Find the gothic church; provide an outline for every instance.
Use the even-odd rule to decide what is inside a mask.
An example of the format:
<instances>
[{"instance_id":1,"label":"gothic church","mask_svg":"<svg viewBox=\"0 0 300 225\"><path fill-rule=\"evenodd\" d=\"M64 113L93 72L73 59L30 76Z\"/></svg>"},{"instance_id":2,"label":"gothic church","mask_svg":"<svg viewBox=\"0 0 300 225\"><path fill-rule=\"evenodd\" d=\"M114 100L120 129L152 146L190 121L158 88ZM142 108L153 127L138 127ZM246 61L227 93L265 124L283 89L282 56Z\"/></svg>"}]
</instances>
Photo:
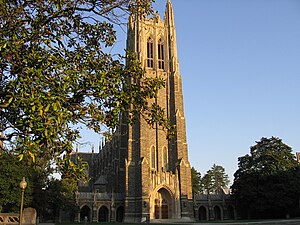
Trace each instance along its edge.
<instances>
[{"instance_id":1,"label":"gothic church","mask_svg":"<svg viewBox=\"0 0 300 225\"><path fill-rule=\"evenodd\" d=\"M166 82L165 88L158 91L156 102L166 111L167 116L177 128L174 138L167 140L166 135L162 130L150 128L142 118L132 125L124 123L119 127L121 135L114 137L111 142L103 143L98 153L73 153L82 157L88 164L88 172L91 179L88 184L80 183L76 199L81 212L76 215L75 221L81 221L85 219L92 222L109 221L140 222L147 218L151 220L160 219L173 219L189 221L193 220L193 205L190 162L189 164L186 134L186 126L182 90L182 80L179 69L173 8L170 0L168 0L163 20L158 16L154 18L148 18L131 15L128 22L127 49L137 54L140 61L146 72L146 76L153 77L163 77Z\"/></svg>"}]
</instances>

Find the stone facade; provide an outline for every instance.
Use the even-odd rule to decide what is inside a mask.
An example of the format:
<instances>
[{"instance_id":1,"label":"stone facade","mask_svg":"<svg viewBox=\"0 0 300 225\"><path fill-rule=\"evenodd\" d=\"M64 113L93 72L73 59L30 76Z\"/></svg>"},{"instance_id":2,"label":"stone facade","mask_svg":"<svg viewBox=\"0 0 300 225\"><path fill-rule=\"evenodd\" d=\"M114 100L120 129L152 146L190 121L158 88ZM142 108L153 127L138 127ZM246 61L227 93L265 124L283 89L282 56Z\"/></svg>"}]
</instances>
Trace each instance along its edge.
<instances>
[{"instance_id":1,"label":"stone facade","mask_svg":"<svg viewBox=\"0 0 300 225\"><path fill-rule=\"evenodd\" d=\"M131 126L121 119L121 124L112 140L104 143L98 153L75 153L83 158L89 164L88 172L91 179L88 184L80 183L77 198L77 202L80 208L80 214L76 215L76 220L101 221L113 221L140 222L146 219L176 219L193 220L194 215L193 206L190 164L188 160L188 154L182 90L182 82L178 62L173 9L170 0L168 0L163 21L158 15L149 19L144 16L130 15L128 26L127 49L136 53L142 65L145 69L147 77L163 77L166 82L165 88L158 91L156 101L165 111L167 116L177 128L174 138L170 140L166 139L166 133L157 127L152 129L141 117Z\"/></svg>"},{"instance_id":2,"label":"stone facade","mask_svg":"<svg viewBox=\"0 0 300 225\"><path fill-rule=\"evenodd\" d=\"M213 220L217 221L226 220L233 220L237 219L237 215L236 210L235 203L230 194L227 194L223 192L224 193L212 194L196 194L194 197L194 203L195 219L201 221L209 221Z\"/></svg>"}]
</instances>

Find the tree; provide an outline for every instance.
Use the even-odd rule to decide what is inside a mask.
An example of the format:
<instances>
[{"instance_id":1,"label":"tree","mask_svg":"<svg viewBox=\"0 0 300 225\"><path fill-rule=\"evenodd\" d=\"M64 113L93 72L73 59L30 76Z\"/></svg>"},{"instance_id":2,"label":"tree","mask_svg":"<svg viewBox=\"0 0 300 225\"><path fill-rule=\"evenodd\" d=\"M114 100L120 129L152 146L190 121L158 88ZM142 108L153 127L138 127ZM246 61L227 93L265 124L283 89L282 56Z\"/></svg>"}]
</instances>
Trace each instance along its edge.
<instances>
[{"instance_id":1,"label":"tree","mask_svg":"<svg viewBox=\"0 0 300 225\"><path fill-rule=\"evenodd\" d=\"M230 181L228 176L229 175L225 173L225 169L221 166L214 164L213 165L209 171L206 173L211 177L212 187L212 191L216 193L221 193L223 188L226 188L228 185Z\"/></svg>"},{"instance_id":2,"label":"tree","mask_svg":"<svg viewBox=\"0 0 300 225\"><path fill-rule=\"evenodd\" d=\"M250 154L239 158L238 170L234 173L234 182L232 186L232 190L235 198L236 198L239 210L246 213L242 217L262 218L275 217L277 216L282 217L286 214L292 213L293 209L299 208L298 206L299 186L299 171L298 164L292 152L292 148L283 143L281 139L275 137L267 138L263 137L261 140L256 142L256 145L250 147Z\"/></svg>"},{"instance_id":3,"label":"tree","mask_svg":"<svg viewBox=\"0 0 300 225\"><path fill-rule=\"evenodd\" d=\"M228 186L229 182L230 182L229 179L228 175L225 173L225 169L221 166L214 164L213 165L210 170L207 171L207 172L202 179L202 183L204 190L207 194L214 193L222 193L222 189Z\"/></svg>"},{"instance_id":4,"label":"tree","mask_svg":"<svg viewBox=\"0 0 300 225\"><path fill-rule=\"evenodd\" d=\"M22 159L28 157L34 162L38 157L53 163L62 171L66 171L76 179L80 179L83 169L69 159L73 143L78 138L81 124L97 132L102 132L106 130L113 130L118 126L120 115L127 115L128 122L133 122L135 116L141 114L150 125L158 124L164 129L170 132L171 126L164 116L164 112L154 101L150 102L149 98L154 98L158 88L164 87L164 80L160 78L147 78L143 77L144 72L135 56L127 51L126 56L127 66L124 66L124 56L113 56L106 51L116 43L116 32L113 26L121 23L124 15L131 13L151 14L151 1L145 0L128 1L118 0L47 1L3 0L0 4L0 116L1 123L0 132L5 134L0 140L5 143L6 148L1 151L14 151Z\"/></svg>"},{"instance_id":5,"label":"tree","mask_svg":"<svg viewBox=\"0 0 300 225\"><path fill-rule=\"evenodd\" d=\"M30 206L35 208L39 214L45 203L46 202L45 195L41 189L44 189L48 180L52 170L50 167L49 162L45 161L41 158L37 158L35 162L30 161L32 160L25 159L20 161L17 155L11 152L3 151L0 154L0 211L5 212L19 212L21 191L19 184L23 177L25 177L27 184L25 191L24 200L24 206Z\"/></svg>"},{"instance_id":6,"label":"tree","mask_svg":"<svg viewBox=\"0 0 300 225\"><path fill-rule=\"evenodd\" d=\"M201 183L202 183L201 187L202 185L202 191L200 191L204 194L208 194L212 193L212 180L210 175L206 173L202 178Z\"/></svg>"},{"instance_id":7,"label":"tree","mask_svg":"<svg viewBox=\"0 0 300 225\"><path fill-rule=\"evenodd\" d=\"M0 211L5 213L10 212L19 212L20 199L21 195L21 190L19 186L22 177L26 177L28 185L25 191L25 206L30 200L31 184L28 180L26 169L24 169L25 162L23 161L20 162L17 158L10 154L6 153L2 153L0 156Z\"/></svg>"},{"instance_id":8,"label":"tree","mask_svg":"<svg viewBox=\"0 0 300 225\"><path fill-rule=\"evenodd\" d=\"M24 167L23 169L27 171L27 178L26 178L31 185L31 191L29 195L26 197L30 197L30 201L28 205L29 205L37 210L37 213L39 217L43 211L45 206L45 202L47 202L47 200L45 194L45 188L49 182L49 180L54 169L51 166L50 162L41 158L35 158L37 159L33 162L32 160L22 160L21 162L25 161L24 162Z\"/></svg>"},{"instance_id":9,"label":"tree","mask_svg":"<svg viewBox=\"0 0 300 225\"><path fill-rule=\"evenodd\" d=\"M202 188L201 187L201 173L197 171L193 166L191 169L192 186L192 188L193 194L197 194L200 193Z\"/></svg>"},{"instance_id":10,"label":"tree","mask_svg":"<svg viewBox=\"0 0 300 225\"><path fill-rule=\"evenodd\" d=\"M74 184L73 182L70 183L68 179L63 179L59 180L53 178L48 180L46 187L44 191L44 200L43 208L41 214L44 220L52 220L58 218L61 210L63 210L69 212L75 212L77 209L75 204L74 187L75 186L77 186L77 183Z\"/></svg>"}]
</instances>

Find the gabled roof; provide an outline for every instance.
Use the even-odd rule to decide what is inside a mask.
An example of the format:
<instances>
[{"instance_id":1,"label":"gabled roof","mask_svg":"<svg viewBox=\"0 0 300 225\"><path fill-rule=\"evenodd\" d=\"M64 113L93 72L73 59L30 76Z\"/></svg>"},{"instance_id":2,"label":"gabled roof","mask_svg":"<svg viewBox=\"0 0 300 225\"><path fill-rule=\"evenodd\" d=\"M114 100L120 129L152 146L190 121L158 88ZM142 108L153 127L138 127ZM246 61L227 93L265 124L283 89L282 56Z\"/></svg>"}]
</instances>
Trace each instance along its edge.
<instances>
[{"instance_id":1,"label":"gabled roof","mask_svg":"<svg viewBox=\"0 0 300 225\"><path fill-rule=\"evenodd\" d=\"M95 182L94 185L106 185L108 183L107 180L106 176L102 175L100 175Z\"/></svg>"}]
</instances>

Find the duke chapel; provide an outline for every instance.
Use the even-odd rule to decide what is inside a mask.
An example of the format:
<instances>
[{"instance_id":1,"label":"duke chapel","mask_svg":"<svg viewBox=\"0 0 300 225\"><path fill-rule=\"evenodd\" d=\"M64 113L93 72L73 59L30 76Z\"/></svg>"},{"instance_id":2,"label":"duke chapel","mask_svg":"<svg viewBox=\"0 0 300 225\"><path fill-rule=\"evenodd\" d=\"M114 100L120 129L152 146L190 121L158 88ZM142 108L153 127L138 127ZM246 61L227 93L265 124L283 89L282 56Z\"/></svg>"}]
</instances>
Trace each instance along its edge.
<instances>
[{"instance_id":1,"label":"duke chapel","mask_svg":"<svg viewBox=\"0 0 300 225\"><path fill-rule=\"evenodd\" d=\"M127 49L136 53L148 77L163 77L166 82L165 88L160 90L157 95L156 101L166 112L167 116L177 128L174 138L167 140L165 132L159 129L151 129L142 118L132 125L121 122L117 132L124 135L117 135L113 137L112 141L102 144L98 153L80 153L76 151L73 156L80 155L88 164L88 173L90 178L89 184L79 183L79 191L76 196L76 201L81 211L75 216L75 221L81 221L85 219L96 222L107 221L141 222L144 218L157 219L173 219L189 221L203 217L207 219L216 214L223 218L225 211L221 207L214 212L213 206L208 206L205 202L201 203L201 196L193 200L191 178L191 168L189 163L186 136L186 130L182 90L182 82L178 62L173 8L170 0L168 0L163 21L159 16L155 18L148 18L131 15L128 22ZM226 199L222 197L220 205L224 204Z\"/></svg>"}]
</instances>

